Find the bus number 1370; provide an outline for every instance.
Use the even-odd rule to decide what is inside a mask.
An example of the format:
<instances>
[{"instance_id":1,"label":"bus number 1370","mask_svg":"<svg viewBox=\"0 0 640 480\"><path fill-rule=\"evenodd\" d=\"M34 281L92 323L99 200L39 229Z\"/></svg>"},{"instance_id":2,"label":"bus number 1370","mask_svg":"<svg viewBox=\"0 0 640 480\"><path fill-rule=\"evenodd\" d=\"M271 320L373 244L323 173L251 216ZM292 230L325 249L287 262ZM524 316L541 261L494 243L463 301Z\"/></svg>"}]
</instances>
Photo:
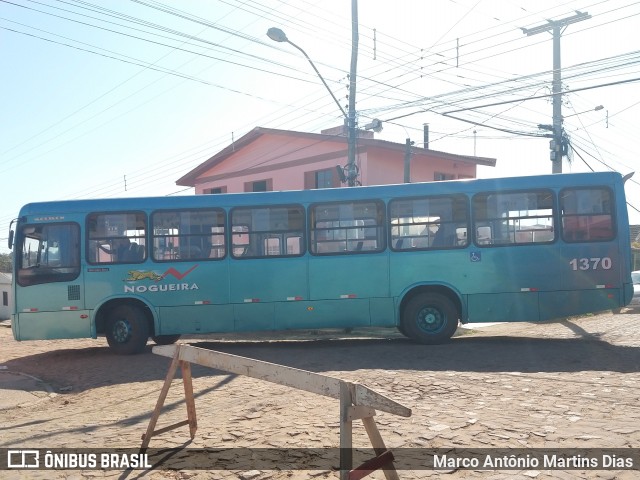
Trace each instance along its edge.
<instances>
[{"instance_id":1,"label":"bus number 1370","mask_svg":"<svg viewBox=\"0 0 640 480\"><path fill-rule=\"evenodd\" d=\"M595 270L599 269L608 270L612 268L612 261L610 257L595 257L593 258L575 258L570 260L569 262L572 267L573 271L580 270Z\"/></svg>"}]
</instances>

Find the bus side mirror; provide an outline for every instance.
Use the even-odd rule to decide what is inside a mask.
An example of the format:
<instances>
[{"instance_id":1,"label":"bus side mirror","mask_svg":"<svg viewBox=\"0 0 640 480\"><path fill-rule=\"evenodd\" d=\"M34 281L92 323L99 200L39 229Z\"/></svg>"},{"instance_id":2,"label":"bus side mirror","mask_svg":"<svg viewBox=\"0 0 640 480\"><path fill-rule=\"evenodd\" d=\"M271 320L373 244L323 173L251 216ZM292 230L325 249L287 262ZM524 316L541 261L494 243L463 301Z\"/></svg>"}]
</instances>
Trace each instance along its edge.
<instances>
[{"instance_id":1,"label":"bus side mirror","mask_svg":"<svg viewBox=\"0 0 640 480\"><path fill-rule=\"evenodd\" d=\"M14 234L14 230L10 230L9 232L8 243L8 248L11 250L13 246Z\"/></svg>"}]
</instances>

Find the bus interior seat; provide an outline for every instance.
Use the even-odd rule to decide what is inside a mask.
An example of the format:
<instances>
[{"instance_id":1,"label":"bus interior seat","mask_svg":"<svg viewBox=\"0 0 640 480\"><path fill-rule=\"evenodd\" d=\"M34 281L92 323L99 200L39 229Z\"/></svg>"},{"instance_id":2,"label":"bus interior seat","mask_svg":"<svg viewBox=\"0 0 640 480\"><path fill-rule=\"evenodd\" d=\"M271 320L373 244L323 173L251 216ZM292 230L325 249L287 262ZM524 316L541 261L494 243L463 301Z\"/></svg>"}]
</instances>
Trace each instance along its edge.
<instances>
[{"instance_id":1,"label":"bus interior seat","mask_svg":"<svg viewBox=\"0 0 640 480\"><path fill-rule=\"evenodd\" d=\"M202 252L200 248L194 245L190 245L183 247L180 252L180 256L182 259L201 258L202 256Z\"/></svg>"},{"instance_id":2,"label":"bus interior seat","mask_svg":"<svg viewBox=\"0 0 640 480\"><path fill-rule=\"evenodd\" d=\"M139 245L135 242L131 242L127 248L123 251L121 260L131 262L140 261L144 259L145 250L144 246Z\"/></svg>"},{"instance_id":3,"label":"bus interior seat","mask_svg":"<svg viewBox=\"0 0 640 480\"><path fill-rule=\"evenodd\" d=\"M443 226L440 226L436 232L433 240L432 247L441 247L446 245L446 240L444 228Z\"/></svg>"}]
</instances>

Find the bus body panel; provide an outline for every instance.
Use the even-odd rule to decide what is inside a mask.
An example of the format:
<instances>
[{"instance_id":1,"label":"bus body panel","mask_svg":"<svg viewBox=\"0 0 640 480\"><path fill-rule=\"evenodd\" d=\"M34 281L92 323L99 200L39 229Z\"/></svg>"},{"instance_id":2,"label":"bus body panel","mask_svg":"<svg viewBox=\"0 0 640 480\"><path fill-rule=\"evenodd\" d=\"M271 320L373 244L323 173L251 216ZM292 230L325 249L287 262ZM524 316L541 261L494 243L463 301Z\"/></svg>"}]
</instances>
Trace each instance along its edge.
<instances>
[{"instance_id":1,"label":"bus body panel","mask_svg":"<svg viewBox=\"0 0 640 480\"><path fill-rule=\"evenodd\" d=\"M384 298L370 298L370 310L371 326L384 327L391 327L399 325L398 311L393 297L386 297Z\"/></svg>"},{"instance_id":2,"label":"bus body panel","mask_svg":"<svg viewBox=\"0 0 640 480\"><path fill-rule=\"evenodd\" d=\"M253 302L248 302L244 304L233 304L234 314L234 331L239 332L270 330L274 330L275 326L275 304L272 302L267 303Z\"/></svg>"},{"instance_id":3,"label":"bus body panel","mask_svg":"<svg viewBox=\"0 0 640 480\"><path fill-rule=\"evenodd\" d=\"M234 332L234 310L233 305L227 304L222 305L207 305L169 306L163 306L158 308L158 324L156 332L160 335L187 334L192 333L196 334L214 332Z\"/></svg>"},{"instance_id":4,"label":"bus body panel","mask_svg":"<svg viewBox=\"0 0 640 480\"><path fill-rule=\"evenodd\" d=\"M72 311L53 311L26 313L16 313L13 318L12 327L15 340L59 339L87 338L92 337L91 312L87 310L74 310Z\"/></svg>"},{"instance_id":5,"label":"bus body panel","mask_svg":"<svg viewBox=\"0 0 640 480\"><path fill-rule=\"evenodd\" d=\"M468 295L468 308L471 313L468 319L469 323L495 322L512 321L516 322L523 321L527 321L534 322L539 320L539 310L538 305L539 297L538 292L513 292L511 293L502 293L472 294Z\"/></svg>"},{"instance_id":6,"label":"bus body panel","mask_svg":"<svg viewBox=\"0 0 640 480\"><path fill-rule=\"evenodd\" d=\"M540 300L541 320L551 320L594 312L618 308L622 299L620 289L595 289L593 290L575 290L548 292L540 292Z\"/></svg>"},{"instance_id":7,"label":"bus body panel","mask_svg":"<svg viewBox=\"0 0 640 480\"><path fill-rule=\"evenodd\" d=\"M468 272L466 261L468 254L465 249L450 250L405 252L396 254L390 264L390 288L392 296L402 296L409 286L424 285L444 285L448 286L459 285L466 285Z\"/></svg>"},{"instance_id":8,"label":"bus body panel","mask_svg":"<svg viewBox=\"0 0 640 480\"><path fill-rule=\"evenodd\" d=\"M347 299L312 301L302 301L276 304L276 329L310 329L333 328L364 327L371 325L369 310L369 299Z\"/></svg>"},{"instance_id":9,"label":"bus body panel","mask_svg":"<svg viewBox=\"0 0 640 480\"><path fill-rule=\"evenodd\" d=\"M308 275L306 257L301 257L271 259L273 258L237 260L230 262L228 281L230 294L230 303L237 304L251 303L278 302L297 297L308 298Z\"/></svg>"},{"instance_id":10,"label":"bus body panel","mask_svg":"<svg viewBox=\"0 0 640 480\"><path fill-rule=\"evenodd\" d=\"M383 252L374 254L362 254L327 256L309 256L309 300L327 300L351 298L389 297L389 264L388 254Z\"/></svg>"}]
</instances>

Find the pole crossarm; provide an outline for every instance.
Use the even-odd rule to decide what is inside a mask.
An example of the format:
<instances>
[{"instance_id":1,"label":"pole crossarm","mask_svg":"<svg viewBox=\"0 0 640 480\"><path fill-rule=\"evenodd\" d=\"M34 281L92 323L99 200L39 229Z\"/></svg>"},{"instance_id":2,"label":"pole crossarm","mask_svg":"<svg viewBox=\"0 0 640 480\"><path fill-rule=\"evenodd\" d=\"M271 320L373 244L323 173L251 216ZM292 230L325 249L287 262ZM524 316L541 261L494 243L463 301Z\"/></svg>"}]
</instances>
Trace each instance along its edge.
<instances>
[{"instance_id":1,"label":"pole crossarm","mask_svg":"<svg viewBox=\"0 0 640 480\"><path fill-rule=\"evenodd\" d=\"M225 353L205 349L188 345L153 346L153 353L174 359L177 349L179 349L177 360L197 364L286 386L337 399L340 399L340 384L345 382L336 378L308 371ZM347 382L351 387L354 405L360 405L404 417L411 417L410 409L378 393L363 385L356 383Z\"/></svg>"},{"instance_id":2,"label":"pole crossarm","mask_svg":"<svg viewBox=\"0 0 640 480\"><path fill-rule=\"evenodd\" d=\"M558 20L547 20L548 24L543 24L529 29L520 27L524 34L529 36L544 32L549 30L555 28L561 27L584 20L590 19L592 17L586 12L579 12L577 11L575 15Z\"/></svg>"}]
</instances>

